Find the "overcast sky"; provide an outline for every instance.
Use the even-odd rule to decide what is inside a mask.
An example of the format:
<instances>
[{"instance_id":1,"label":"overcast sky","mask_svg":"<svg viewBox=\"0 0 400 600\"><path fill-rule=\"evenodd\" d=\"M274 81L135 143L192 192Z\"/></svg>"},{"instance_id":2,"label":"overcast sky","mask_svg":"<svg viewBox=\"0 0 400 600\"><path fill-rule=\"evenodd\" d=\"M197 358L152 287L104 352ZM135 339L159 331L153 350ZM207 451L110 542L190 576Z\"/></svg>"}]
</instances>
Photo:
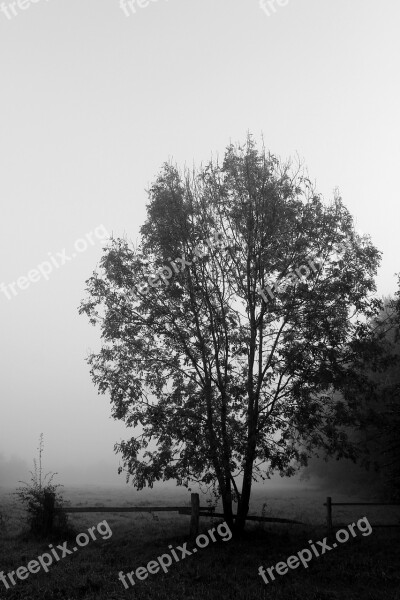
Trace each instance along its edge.
<instances>
[{"instance_id":1,"label":"overcast sky","mask_svg":"<svg viewBox=\"0 0 400 600\"><path fill-rule=\"evenodd\" d=\"M249 130L259 139L263 133L267 148L284 159L298 153L327 202L337 186L360 231L369 233L384 257L377 281L379 294L393 294L396 289L395 273L399 271L399 235L398 166L400 162L399 34L400 8L399 0L291 0L281 7L278 0L265 13L257 0L159 0L126 15L117 0L23 0L24 11L6 0L0 13L0 163L1 167L0 274L1 389L0 462L15 456L31 464L40 432L45 433L45 466L83 480L96 462L96 477L112 480L119 462L113 451L113 444L129 435L122 424L112 421L108 397L96 395L84 357L98 346L98 334L77 311L86 282L99 260L106 232L135 238L145 217L146 190L165 160L172 159L182 166L196 164L222 153L229 142L243 141ZM53 265L51 272L14 295L10 285L45 261Z\"/></svg>"}]
</instances>

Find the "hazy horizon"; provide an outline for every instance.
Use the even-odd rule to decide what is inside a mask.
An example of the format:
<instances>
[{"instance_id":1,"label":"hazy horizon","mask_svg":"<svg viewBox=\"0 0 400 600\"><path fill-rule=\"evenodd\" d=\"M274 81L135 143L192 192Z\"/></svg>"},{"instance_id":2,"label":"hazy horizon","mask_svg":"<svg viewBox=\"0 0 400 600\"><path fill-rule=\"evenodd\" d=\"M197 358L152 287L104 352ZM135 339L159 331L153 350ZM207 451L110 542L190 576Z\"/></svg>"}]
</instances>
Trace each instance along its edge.
<instances>
[{"instance_id":1,"label":"hazy horizon","mask_svg":"<svg viewBox=\"0 0 400 600\"><path fill-rule=\"evenodd\" d=\"M2 218L0 222L1 284L9 286L47 260L53 265L51 274L13 296L8 286L0 293L0 321L2 364L0 452L6 465L11 460L19 474L18 460L31 469L41 431L45 437L44 467L81 480L95 476L124 482L116 473L120 459L114 455L114 445L134 433L110 417L109 396L98 396L84 358L100 346L99 334L76 309L85 295L85 282L99 263L106 237L93 235L96 229L135 240L146 215L147 189L169 158L181 166L207 162L213 154L221 157L230 142L244 142L249 130L259 143L263 134L266 148L283 158L300 156L327 203L337 186L360 231L369 234L383 256L377 279L378 295L394 295L398 268L400 205L397 198L397 166L400 160L397 62L400 4L392 0L380 6L370 0L289 2L267 16L257 1L219 0L153 2L127 17L117 1L96 0L59 2L37 2L11 19L0 12L0 44L3 88L0 100L2 131L0 141ZM71 260L61 263L64 249ZM94 243L83 243L91 233Z\"/></svg>"}]
</instances>

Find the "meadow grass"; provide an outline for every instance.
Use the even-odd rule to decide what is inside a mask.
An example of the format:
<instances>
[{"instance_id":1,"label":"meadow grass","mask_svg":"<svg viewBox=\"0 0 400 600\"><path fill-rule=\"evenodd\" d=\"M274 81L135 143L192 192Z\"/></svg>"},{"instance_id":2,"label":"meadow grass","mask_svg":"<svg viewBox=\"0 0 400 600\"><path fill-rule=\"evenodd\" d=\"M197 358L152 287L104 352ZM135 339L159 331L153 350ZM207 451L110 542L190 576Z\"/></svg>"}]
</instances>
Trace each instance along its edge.
<instances>
[{"instance_id":1,"label":"meadow grass","mask_svg":"<svg viewBox=\"0 0 400 600\"><path fill-rule=\"evenodd\" d=\"M323 498L314 492L297 496L292 492L284 498L269 494L264 514L303 520L305 525L249 524L242 539L214 543L170 567L169 572L149 575L147 579L126 590L118 579L118 571L129 572L168 552L168 544L180 545L188 539L189 517L171 513L101 513L101 505L139 505L135 492L99 488L90 490L66 490L66 496L73 505L99 505L99 513L71 514L73 527L78 534L106 519L113 532L111 539L92 541L86 547L50 566L48 574L42 571L6 590L0 582L0 600L77 600L83 598L101 600L121 600L126 598L172 600L267 600L400 600L400 574L399 530L374 530L368 538L360 535L310 563L307 569L300 567L266 585L258 574L258 566L269 567L308 546L308 539L320 540L325 536ZM6 516L7 529L1 533L0 556L0 571L11 572L48 550L48 543L62 544L64 540L35 541L27 535L23 508L9 495L1 494L0 509ZM165 505L188 504L188 494L183 492L177 500L176 494L141 495L140 503ZM342 523L348 523L367 514L371 523L380 519L367 513L364 507L352 507L348 514L340 515ZM266 492L255 496L250 513L260 515ZM201 518L201 531L206 532L213 524L212 520Z\"/></svg>"}]
</instances>

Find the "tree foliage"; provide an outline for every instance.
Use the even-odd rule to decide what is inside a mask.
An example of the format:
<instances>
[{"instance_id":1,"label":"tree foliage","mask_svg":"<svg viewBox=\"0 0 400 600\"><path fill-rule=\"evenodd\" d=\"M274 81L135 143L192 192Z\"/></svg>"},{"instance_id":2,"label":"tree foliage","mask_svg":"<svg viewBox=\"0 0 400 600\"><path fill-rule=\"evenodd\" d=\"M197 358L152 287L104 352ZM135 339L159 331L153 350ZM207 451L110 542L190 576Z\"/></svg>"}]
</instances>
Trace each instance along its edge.
<instances>
[{"instance_id":1,"label":"tree foliage","mask_svg":"<svg viewBox=\"0 0 400 600\"><path fill-rule=\"evenodd\" d=\"M258 147L250 135L243 146L229 145L222 162L214 161L194 172L181 173L175 165L165 164L149 191L146 222L141 228L141 243L135 248L125 239L112 239L99 268L87 282L88 298L81 303L80 312L87 314L92 324L101 327L102 349L89 357L92 377L100 393L110 394L113 416L135 429L135 436L116 445L128 474L139 489L158 480L175 479L184 486L193 481L218 485L227 521L232 524L232 498L238 499L237 529L244 527L253 480L267 478L276 471L289 476L317 450L339 457L356 457L356 445L349 440L348 429L362 424L362 405L353 399L353 389L363 390L365 397L373 393L373 384L361 376L363 361L375 352L369 321L379 308L374 281L380 255L367 236L361 237L354 230L352 218L338 195L326 206L305 173ZM286 275L314 258L319 268L291 285L285 283L274 298L265 300L257 290L276 280L282 282ZM339 399L334 390L344 391Z\"/></svg>"},{"instance_id":2,"label":"tree foliage","mask_svg":"<svg viewBox=\"0 0 400 600\"><path fill-rule=\"evenodd\" d=\"M400 278L399 276L397 299L389 298L385 301L383 310L374 324L381 337L386 350L385 368L378 373L368 374L375 381L377 389L376 398L371 407L373 418L368 428L368 438L371 454L381 473L381 479L383 483L383 491L386 498L400 500L400 368Z\"/></svg>"}]
</instances>

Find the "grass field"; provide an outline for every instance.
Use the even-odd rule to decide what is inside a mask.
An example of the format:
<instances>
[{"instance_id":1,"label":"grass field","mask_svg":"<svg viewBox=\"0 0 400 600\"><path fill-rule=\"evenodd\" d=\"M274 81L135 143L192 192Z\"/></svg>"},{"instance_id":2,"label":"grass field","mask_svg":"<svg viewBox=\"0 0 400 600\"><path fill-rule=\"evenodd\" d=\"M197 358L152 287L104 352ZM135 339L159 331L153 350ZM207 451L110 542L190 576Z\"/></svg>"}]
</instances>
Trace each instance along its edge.
<instances>
[{"instance_id":1,"label":"grass field","mask_svg":"<svg viewBox=\"0 0 400 600\"><path fill-rule=\"evenodd\" d=\"M275 489L273 493L255 492L250 513L260 515L263 507L265 516L287 517L304 521L304 525L269 525L249 524L244 539L212 542L198 553L171 565L167 574L160 572L149 577L126 590L118 579L118 572L130 572L169 551L168 545L175 547L187 541L189 517L171 513L101 513L101 506L126 505L188 505L189 494L185 490L144 493L138 493L131 489L96 488L78 489L65 489L65 497L74 505L99 505L99 513L74 514L70 517L76 533L84 532L106 519L113 533L109 539L98 539L50 566L48 574L41 570L7 590L0 581L0 600L75 600L83 598L101 600L117 600L125 598L183 600L215 599L220 600L257 600L262 599L291 600L400 600L400 529L375 529L369 537L363 537L360 532L356 538L311 561L307 569L300 567L266 585L258 574L258 566L270 567L309 546L308 540L321 540L325 537L323 495L315 490ZM64 538L37 542L27 537L23 509L4 490L0 496L0 509L6 518L6 530L0 533L0 571L8 573L49 551L48 543L63 544ZM336 522L347 524L367 515L370 523L397 522L400 508L344 507L334 512ZM211 520L201 519L201 530L205 531L214 526ZM336 501L356 500L331 493Z\"/></svg>"}]
</instances>

